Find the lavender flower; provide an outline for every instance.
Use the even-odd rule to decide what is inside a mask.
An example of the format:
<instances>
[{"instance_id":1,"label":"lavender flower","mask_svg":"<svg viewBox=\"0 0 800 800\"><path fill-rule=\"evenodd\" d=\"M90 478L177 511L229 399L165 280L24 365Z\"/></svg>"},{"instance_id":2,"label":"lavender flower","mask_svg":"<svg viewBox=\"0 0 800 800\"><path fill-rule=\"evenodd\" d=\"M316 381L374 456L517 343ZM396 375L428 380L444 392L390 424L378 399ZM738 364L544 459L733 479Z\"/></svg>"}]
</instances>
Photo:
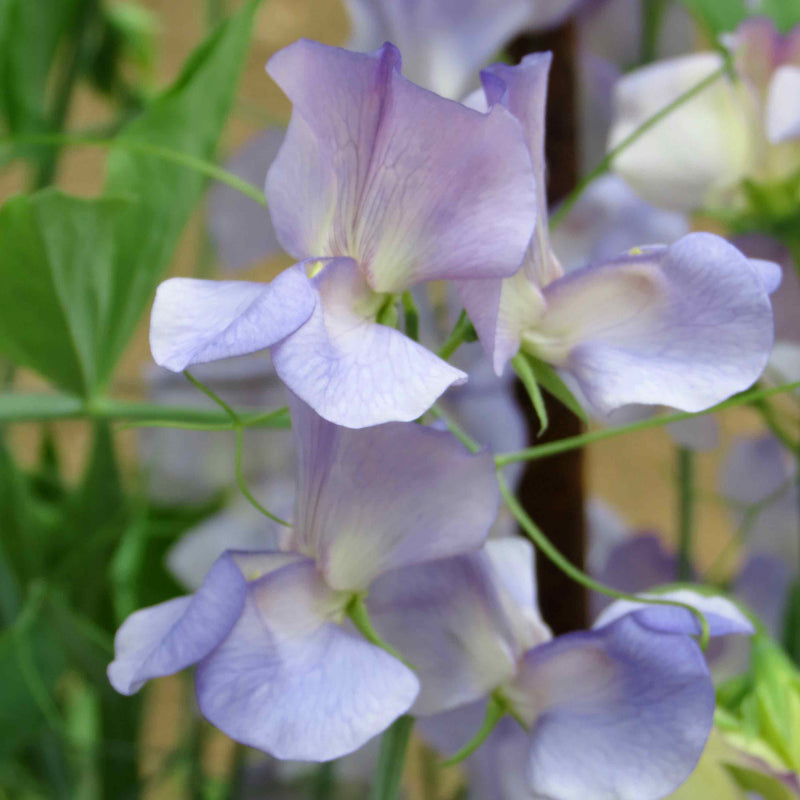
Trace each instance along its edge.
<instances>
[{"instance_id":1,"label":"lavender flower","mask_svg":"<svg viewBox=\"0 0 800 800\"><path fill-rule=\"evenodd\" d=\"M488 694L503 702L513 716L502 721L473 759L478 796L501 800L546 797L562 800L656 800L678 786L693 770L712 728L715 694L701 651L691 636L699 632L698 623L687 609L620 602L607 609L591 630L552 638L536 607L532 549L524 540L490 540L480 553L399 570L376 581L367 603L377 629L415 664L422 688L411 711L431 718L423 722L423 731L440 749L452 753L478 733ZM753 632L749 622L727 601L683 591L664 596L693 604L706 615L712 635Z\"/></svg>"},{"instance_id":2,"label":"lavender flower","mask_svg":"<svg viewBox=\"0 0 800 800\"><path fill-rule=\"evenodd\" d=\"M508 280L458 282L466 308L498 374L520 349L556 366L570 377L594 409L602 414L629 403L662 404L689 411L702 410L749 386L763 372L773 340L773 318L767 291L776 288L781 276L776 264L749 260L721 238L705 233L689 234L668 247L650 246L564 274L548 240L544 194L544 102L550 55L529 55L517 68L497 64L482 74L488 107L504 104L523 122L537 177L539 218L533 240L518 273Z\"/></svg>"},{"instance_id":3,"label":"lavender flower","mask_svg":"<svg viewBox=\"0 0 800 800\"><path fill-rule=\"evenodd\" d=\"M502 106L485 115L416 87L400 75L400 54L391 44L368 56L301 40L277 53L267 68L295 105L287 136L267 177L267 194L274 225L281 245L301 262L267 285L174 279L161 285L153 309L150 344L157 363L177 371L193 364L272 347L275 368L284 383L327 419L352 428L419 417L447 387L467 377L381 321L401 293L421 282L444 279L507 277L517 270L535 224L536 195L530 159L518 121Z\"/></svg>"},{"instance_id":4,"label":"lavender flower","mask_svg":"<svg viewBox=\"0 0 800 800\"><path fill-rule=\"evenodd\" d=\"M233 738L283 759L329 760L354 751L411 707L420 688L413 672L394 656L364 638L349 621L348 611L381 574L402 567L473 550L481 545L497 512L498 492L490 455L472 456L451 435L412 424L395 423L355 432L327 423L294 396L290 402L298 463L297 494L294 523L286 551L227 552L215 562L197 593L133 613L118 630L109 676L114 688L127 695L136 691L147 681L197 664L196 685L199 708L207 719Z\"/></svg>"}]
</instances>

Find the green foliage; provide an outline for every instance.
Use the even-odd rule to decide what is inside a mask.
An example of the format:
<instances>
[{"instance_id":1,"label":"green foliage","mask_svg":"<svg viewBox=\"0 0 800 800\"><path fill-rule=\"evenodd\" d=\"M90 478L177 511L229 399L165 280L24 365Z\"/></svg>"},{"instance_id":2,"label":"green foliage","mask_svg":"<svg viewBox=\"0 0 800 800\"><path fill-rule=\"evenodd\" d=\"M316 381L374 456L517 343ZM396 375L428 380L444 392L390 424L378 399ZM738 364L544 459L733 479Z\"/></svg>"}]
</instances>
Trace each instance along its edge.
<instances>
[{"instance_id":1,"label":"green foliage","mask_svg":"<svg viewBox=\"0 0 800 800\"><path fill-rule=\"evenodd\" d=\"M118 221L115 238L117 249L115 272L118 277L112 289L110 312L116 321L100 370L102 374L109 374L133 332L170 260L186 222L202 194L206 181L203 176L186 168L140 152L118 149L109 156L106 193L132 195L139 201L127 208ZM122 130L119 137L130 141L165 147L202 159L212 159L235 95L235 91L248 47L253 16L259 0L250 0L244 9L221 25L213 35L194 52L174 85L153 101L144 113Z\"/></svg>"},{"instance_id":2,"label":"green foliage","mask_svg":"<svg viewBox=\"0 0 800 800\"><path fill-rule=\"evenodd\" d=\"M683 0L684 5L694 14L704 27L709 36L716 37L718 34L735 30L742 21L751 16L766 16L771 18L781 32L786 32L800 22L800 0L757 0L753 3L746 0Z\"/></svg>"},{"instance_id":3,"label":"green foliage","mask_svg":"<svg viewBox=\"0 0 800 800\"><path fill-rule=\"evenodd\" d=\"M114 323L110 305L114 275L114 222L121 209L121 202L107 199L83 200L49 190L29 197L19 196L7 202L0 210L0 324L0 350L16 363L34 369L56 384L73 393L91 397L101 386L104 378L98 371Z\"/></svg>"}]
</instances>

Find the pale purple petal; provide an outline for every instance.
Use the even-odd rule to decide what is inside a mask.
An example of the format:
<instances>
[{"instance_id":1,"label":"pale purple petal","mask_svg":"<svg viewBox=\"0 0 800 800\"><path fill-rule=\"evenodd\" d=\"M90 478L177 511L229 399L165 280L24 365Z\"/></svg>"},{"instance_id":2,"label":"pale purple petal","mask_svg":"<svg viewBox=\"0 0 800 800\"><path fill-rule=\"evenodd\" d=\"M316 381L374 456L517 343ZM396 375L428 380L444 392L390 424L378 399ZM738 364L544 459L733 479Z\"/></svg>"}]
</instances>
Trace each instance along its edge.
<instances>
[{"instance_id":1,"label":"pale purple petal","mask_svg":"<svg viewBox=\"0 0 800 800\"><path fill-rule=\"evenodd\" d=\"M208 228L222 264L229 271L239 271L281 252L281 248L271 222L268 210L244 194L226 184L216 182L210 188L208 200ZM286 134L285 128L268 128L252 138L224 163L225 169L254 186L262 187L269 167L275 158Z\"/></svg>"},{"instance_id":2,"label":"pale purple petal","mask_svg":"<svg viewBox=\"0 0 800 800\"><path fill-rule=\"evenodd\" d=\"M173 674L196 663L208 655L230 632L243 608L246 591L246 580L230 555L226 554L215 563L198 592L193 596L177 598L155 606L137 611L126 619L115 636L115 658L108 668L109 680L118 692L129 695L139 690L144 683L153 678Z\"/></svg>"},{"instance_id":3,"label":"pale purple petal","mask_svg":"<svg viewBox=\"0 0 800 800\"><path fill-rule=\"evenodd\" d=\"M734 238L733 243L753 261L758 260L778 264L782 272L779 283L771 297L774 313L776 342L786 341L796 343L800 343L800 286L800 276L788 248L776 239L760 234L749 234Z\"/></svg>"},{"instance_id":4,"label":"pale purple petal","mask_svg":"<svg viewBox=\"0 0 800 800\"><path fill-rule=\"evenodd\" d=\"M528 705L521 712L533 715L528 753L524 765L532 795L570 800L657 800L677 788L689 775L699 759L712 726L715 701L713 687L699 647L688 636L655 634L630 617L598 630L567 635L529 651L511 697Z\"/></svg>"},{"instance_id":5,"label":"pale purple petal","mask_svg":"<svg viewBox=\"0 0 800 800\"><path fill-rule=\"evenodd\" d=\"M419 686L414 674L397 659L333 621L341 599L323 584L312 561L306 560L278 571L250 585L243 613L228 638L197 668L196 681L198 704L205 717L233 739L282 759L325 761L351 753L387 727L413 704Z\"/></svg>"},{"instance_id":6,"label":"pale purple petal","mask_svg":"<svg viewBox=\"0 0 800 800\"><path fill-rule=\"evenodd\" d=\"M536 325L524 335L525 345L534 353L572 374L591 404L603 414L628 403L662 404L688 411L701 411L750 386L763 372L773 343L772 308L757 271L737 249L713 234L689 234L668 248L653 248L603 264L576 270L546 287L547 310Z\"/></svg>"},{"instance_id":7,"label":"pale purple petal","mask_svg":"<svg viewBox=\"0 0 800 800\"><path fill-rule=\"evenodd\" d=\"M267 193L276 229L285 249L300 258L342 256L354 257L376 292L399 292L418 282L439 279L503 277L515 273L533 231L536 199L530 161L518 122L502 107L484 115L419 88L399 75L399 53L390 44L367 56L302 40L282 50L269 61L268 70L295 105L287 139L267 177Z\"/></svg>"},{"instance_id":8,"label":"pale purple petal","mask_svg":"<svg viewBox=\"0 0 800 800\"><path fill-rule=\"evenodd\" d=\"M754 555L747 559L741 571L735 580L732 589L733 595L758 616L773 637L780 639L783 633L784 617L792 575L789 565L779 558L763 555Z\"/></svg>"},{"instance_id":9,"label":"pale purple petal","mask_svg":"<svg viewBox=\"0 0 800 800\"><path fill-rule=\"evenodd\" d=\"M644 244L670 244L688 233L690 229L688 218L682 214L659 209L645 202L617 175L606 175L592 182L551 236L552 245L560 263L567 271L587 264L614 258Z\"/></svg>"},{"instance_id":10,"label":"pale purple petal","mask_svg":"<svg viewBox=\"0 0 800 800\"><path fill-rule=\"evenodd\" d=\"M619 591L633 594L643 592L653 587L674 582L677 578L677 557L666 550L657 535L649 533L638 533L630 536L610 551L604 568L594 576L601 582ZM612 602L607 596L593 592L591 596L593 614L597 615Z\"/></svg>"},{"instance_id":11,"label":"pale purple petal","mask_svg":"<svg viewBox=\"0 0 800 800\"><path fill-rule=\"evenodd\" d=\"M269 347L295 331L308 320L314 310L316 299L302 265L297 265L266 284L237 281L216 281L176 278L165 281L158 288L151 316L150 345L155 363L178 373L191 365L252 353Z\"/></svg>"},{"instance_id":12,"label":"pale purple petal","mask_svg":"<svg viewBox=\"0 0 800 800\"><path fill-rule=\"evenodd\" d=\"M657 633L695 635L701 634L701 627L697 618L687 609L676 606L636 602L627 600L617 600L598 617L593 626L594 630L600 630L629 615L633 616L642 627ZM642 595L656 599L676 601L693 607L704 615L709 629L709 635L713 637L735 634L748 635L754 632L752 624L735 604L723 597L715 595L705 595L686 588L655 595Z\"/></svg>"},{"instance_id":13,"label":"pale purple petal","mask_svg":"<svg viewBox=\"0 0 800 800\"><path fill-rule=\"evenodd\" d=\"M279 375L288 387L328 420L347 427L360 428L391 421L409 421L419 418L449 386L464 382L467 376L397 330L374 322L370 316L360 313L359 304L369 304L371 293L354 263L348 259L335 259L326 265L314 281L320 300L309 321L295 333L273 348L273 362Z\"/></svg>"},{"instance_id":14,"label":"pale purple petal","mask_svg":"<svg viewBox=\"0 0 800 800\"><path fill-rule=\"evenodd\" d=\"M665 425L665 429L672 439L680 446L695 452L707 452L718 448L720 435L719 425L714 415L708 414L689 418Z\"/></svg>"},{"instance_id":15,"label":"pale purple petal","mask_svg":"<svg viewBox=\"0 0 800 800\"><path fill-rule=\"evenodd\" d=\"M799 519L795 469L791 459L777 440L770 436L736 439L723 466L722 493L732 502L731 516L737 529L742 527L750 551L777 556L792 564L797 564Z\"/></svg>"},{"instance_id":16,"label":"pale purple petal","mask_svg":"<svg viewBox=\"0 0 800 800\"><path fill-rule=\"evenodd\" d=\"M266 517L247 500L240 498L222 511L208 518L182 536L167 552L166 565L170 572L183 586L192 591L198 589L215 560L226 550L248 551L269 550L279 550L287 532L286 528ZM291 518L294 496L294 488L292 483L284 479L274 479L265 485L254 485L252 489L254 493L267 508L284 519Z\"/></svg>"},{"instance_id":17,"label":"pale purple petal","mask_svg":"<svg viewBox=\"0 0 800 800\"><path fill-rule=\"evenodd\" d=\"M396 648L412 666L421 683L420 694L412 710L414 714L428 716L478 700L514 676L517 660L523 653L506 616L497 588L493 585L486 554L446 559L396 570L381 577L372 586L367 600L370 618L381 636Z\"/></svg>"},{"instance_id":18,"label":"pale purple petal","mask_svg":"<svg viewBox=\"0 0 800 800\"><path fill-rule=\"evenodd\" d=\"M338 427L324 420L297 398L290 399L298 460L297 502L294 522L293 547L317 558L331 586L338 589L365 589L376 576L393 568L473 551L483 543L499 507L499 495L492 457L486 452L474 456L450 434L413 424L391 423L358 431Z\"/></svg>"},{"instance_id":19,"label":"pale purple petal","mask_svg":"<svg viewBox=\"0 0 800 800\"><path fill-rule=\"evenodd\" d=\"M547 24L562 8L574 4L566 0L550 0L533 4L528 0L423 0L414 3L391 0L347 0L346 5L353 28L348 48L360 51L375 50L386 40L394 42L403 54L405 72L410 80L445 97L457 100L462 97L476 79L478 71L517 33L540 22Z\"/></svg>"},{"instance_id":20,"label":"pale purple petal","mask_svg":"<svg viewBox=\"0 0 800 800\"><path fill-rule=\"evenodd\" d=\"M791 141L800 138L800 66L787 64L780 67L775 71L770 84L768 95L766 113L766 131L770 142L774 144Z\"/></svg>"}]
</instances>

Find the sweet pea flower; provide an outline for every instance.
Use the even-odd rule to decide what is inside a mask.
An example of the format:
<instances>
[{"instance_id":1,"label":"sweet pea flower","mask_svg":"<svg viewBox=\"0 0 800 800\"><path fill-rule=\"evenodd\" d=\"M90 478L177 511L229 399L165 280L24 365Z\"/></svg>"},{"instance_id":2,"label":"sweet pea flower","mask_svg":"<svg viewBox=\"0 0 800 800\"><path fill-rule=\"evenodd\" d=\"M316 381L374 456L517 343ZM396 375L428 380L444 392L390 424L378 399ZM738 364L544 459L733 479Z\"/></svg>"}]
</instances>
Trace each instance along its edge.
<instances>
[{"instance_id":1,"label":"sweet pea flower","mask_svg":"<svg viewBox=\"0 0 800 800\"><path fill-rule=\"evenodd\" d=\"M500 502L492 459L488 454L472 455L450 434L415 425L395 422L361 431L340 428L322 419L296 397L289 398L298 459L295 513L287 550L228 551L214 563L199 591L134 613L124 623L115 637L115 658L108 671L112 685L123 694L135 693L146 681L197 664L195 682L199 708L205 717L233 739L283 759L324 761L353 752L411 707L420 689L414 673L396 657L367 640L350 621L348 610L368 592L375 579L391 570L472 550L482 545Z\"/></svg>"},{"instance_id":2,"label":"sweet pea flower","mask_svg":"<svg viewBox=\"0 0 800 800\"><path fill-rule=\"evenodd\" d=\"M445 97L460 100L474 87L478 72L514 36L526 30L542 29L558 24L579 4L578 0L414 0L346 0L352 31L348 48L359 51L370 51L386 40L396 43L404 56L408 77L416 83Z\"/></svg>"},{"instance_id":3,"label":"sweet pea flower","mask_svg":"<svg viewBox=\"0 0 800 800\"><path fill-rule=\"evenodd\" d=\"M750 261L723 239L705 232L686 235L670 246L649 246L565 273L550 246L544 194L544 105L551 54L527 56L518 67L495 65L483 73L485 99L491 109L504 104L518 117L525 128L537 178L539 217L535 234L518 274L506 280L458 282L466 309L498 373L520 349L558 368L574 382L591 407L602 415L629 403L662 404L693 412L704 409L751 385L763 371L773 342L773 320L767 289L774 289L781 278L778 266L764 261Z\"/></svg>"},{"instance_id":4,"label":"sweet pea flower","mask_svg":"<svg viewBox=\"0 0 800 800\"><path fill-rule=\"evenodd\" d=\"M656 205L687 211L736 198L736 189L744 178L765 184L791 176L800 163L800 27L786 35L779 34L769 19L747 19L727 42L735 54L736 79L723 76L660 121L614 159L614 169L645 198ZM723 66L723 58L718 53L702 52L656 62L625 75L617 84L615 95L615 119L608 142L611 149L657 112Z\"/></svg>"},{"instance_id":5,"label":"sweet pea flower","mask_svg":"<svg viewBox=\"0 0 800 800\"><path fill-rule=\"evenodd\" d=\"M449 385L465 381L466 376L382 321L401 293L422 282L445 279L505 277L517 271L535 224L536 196L532 169L519 122L503 107L483 114L430 93L401 77L399 52L390 44L367 56L301 39L273 56L267 70L294 103L288 133L268 176L266 190L275 231L284 249L300 261L269 284L172 279L159 286L151 322L151 347L156 363L176 371L201 362L272 348L274 368L289 388L330 421L353 428L419 417Z\"/></svg>"},{"instance_id":6,"label":"sweet pea flower","mask_svg":"<svg viewBox=\"0 0 800 800\"><path fill-rule=\"evenodd\" d=\"M714 691L701 650L692 637L700 632L698 623L687 609L621 601L609 607L590 630L552 638L537 609L532 547L522 539L490 540L479 553L399 570L376 581L367 603L376 629L414 664L422 687L411 712L423 716L422 732L439 748L449 753L466 744L479 730L489 694L509 712L472 759L476 797L508 800L545 797L556 800L656 800L675 788L690 774L701 754L713 722ZM753 632L749 622L728 601L679 590L663 597L693 604L705 614L712 635Z\"/></svg>"}]
</instances>

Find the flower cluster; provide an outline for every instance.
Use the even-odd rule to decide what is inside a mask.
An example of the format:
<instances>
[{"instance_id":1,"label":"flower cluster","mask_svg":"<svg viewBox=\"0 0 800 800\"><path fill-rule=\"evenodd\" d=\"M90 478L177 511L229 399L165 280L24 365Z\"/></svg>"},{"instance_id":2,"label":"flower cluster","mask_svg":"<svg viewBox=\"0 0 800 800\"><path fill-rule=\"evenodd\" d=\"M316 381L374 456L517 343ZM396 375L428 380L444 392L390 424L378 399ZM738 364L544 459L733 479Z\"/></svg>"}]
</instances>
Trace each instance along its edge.
<instances>
[{"instance_id":1,"label":"flower cluster","mask_svg":"<svg viewBox=\"0 0 800 800\"><path fill-rule=\"evenodd\" d=\"M160 285L152 312L151 347L157 364L172 370L269 349L277 375L288 388L297 468L292 527L255 551L229 550L214 563L197 592L132 614L119 630L109 676L118 692L134 693L148 680L196 665L197 699L204 716L234 739L283 759L326 761L357 750L406 712L424 718L423 735L443 751L455 751L477 733L483 717L496 725L470 763L485 798L656 800L675 788L691 773L708 739L714 715L714 688L697 638L702 628L687 605L704 613L709 635L749 634L753 627L731 602L684 591L611 604L589 630L553 638L537 610L532 547L518 538L487 538L498 514L499 490L491 454L471 452L451 434L416 422L449 387L466 382L468 375L418 342L410 325L399 329L397 307L417 287L436 281L451 281L497 375L519 354L552 365L593 411L603 414L630 403L663 404L690 411L703 410L750 386L763 371L773 343L773 318L769 295L780 281L780 267L745 255L715 234L689 233L666 247L650 243L565 273L550 243L545 195L544 116L550 54L529 55L518 66L494 65L481 74L483 88L458 102L471 76L437 68L440 95L403 77L399 49L388 43L368 54L300 40L273 56L267 70L294 105L289 129L266 178L266 194L277 239L297 263L267 284L173 278ZM403 47L425 49L399 12L384 19ZM506 36L526 3L511 4L498 37ZM351 1L353 15L392 4Z\"/></svg>"}]
</instances>

